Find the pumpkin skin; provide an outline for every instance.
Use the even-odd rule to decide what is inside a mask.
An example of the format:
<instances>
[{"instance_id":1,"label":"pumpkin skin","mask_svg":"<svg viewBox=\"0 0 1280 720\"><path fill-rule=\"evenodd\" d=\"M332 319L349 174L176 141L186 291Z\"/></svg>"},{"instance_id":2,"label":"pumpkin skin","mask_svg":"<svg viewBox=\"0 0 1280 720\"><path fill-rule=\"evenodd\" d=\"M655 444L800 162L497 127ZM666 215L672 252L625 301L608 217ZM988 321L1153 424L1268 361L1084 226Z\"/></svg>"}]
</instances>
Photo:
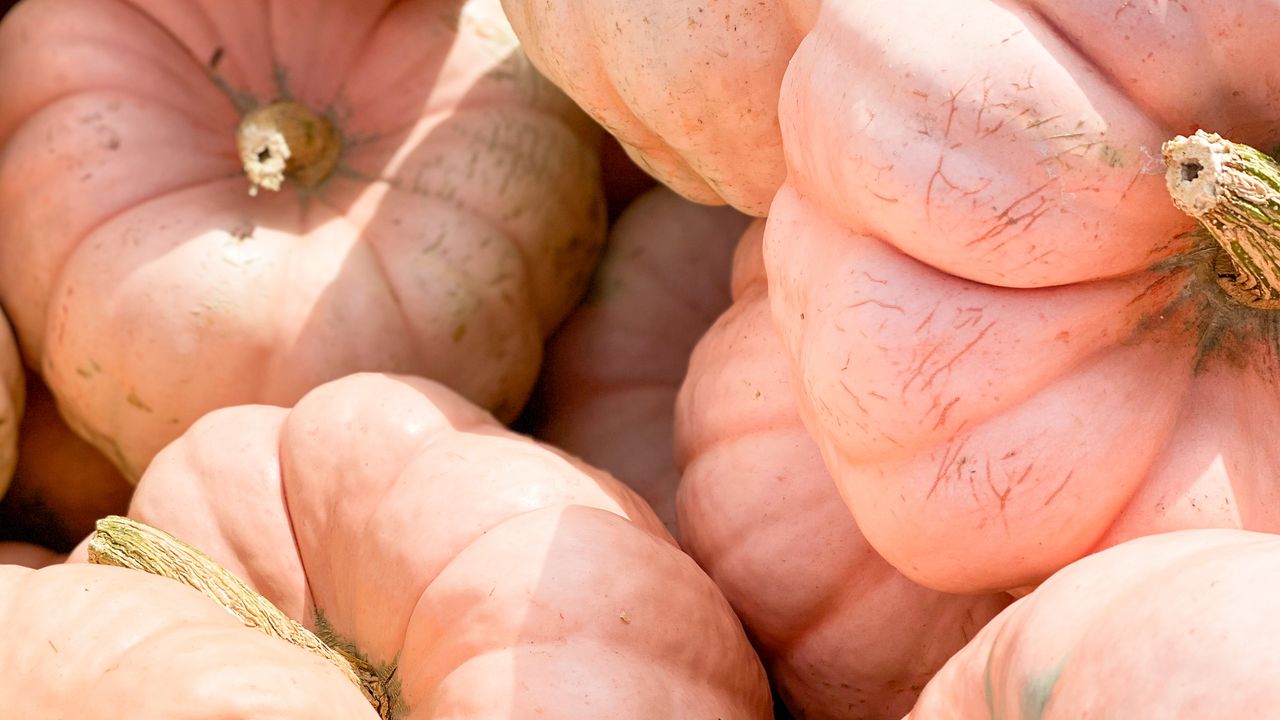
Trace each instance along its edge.
<instances>
[{"instance_id":1,"label":"pumpkin skin","mask_svg":"<svg viewBox=\"0 0 1280 720\"><path fill-rule=\"evenodd\" d=\"M376 720L377 716L359 690L325 660L251 628L200 594L174 581L120 568L78 564L52 566L37 570L0 565L0 629L6 640L0 648L0 661L7 670L0 679L0 691L11 717L128 717L143 720L223 720L255 718L353 720Z\"/></svg>"},{"instance_id":2,"label":"pumpkin skin","mask_svg":"<svg viewBox=\"0 0 1280 720\"><path fill-rule=\"evenodd\" d=\"M651 510L623 485L597 470L502 428L489 415L442 386L425 380L366 374L319 386L291 409L245 405L212 412L156 457L137 489L129 515L200 548L286 612L314 629L318 617L378 667L398 661L396 675L409 718L476 717L642 718L675 717L769 718L770 704L765 675L728 604L692 560L678 550Z\"/></svg>"},{"instance_id":3,"label":"pumpkin skin","mask_svg":"<svg viewBox=\"0 0 1280 720\"><path fill-rule=\"evenodd\" d=\"M104 456L68 428L59 415L52 397L38 377L28 374L27 379L27 399L19 431L17 462L12 483L0 501L0 538L26 539L65 553L93 530L96 519L126 512L133 488Z\"/></svg>"},{"instance_id":4,"label":"pumpkin skin","mask_svg":"<svg viewBox=\"0 0 1280 720\"><path fill-rule=\"evenodd\" d=\"M676 440L682 471L678 506L682 541L687 550L715 580L743 620L788 708L799 718L902 718L932 674L1010 600L1006 595L950 596L920 587L897 572L870 547L851 518L797 412L787 361L771 319L761 249L763 222L758 220L742 239L735 257L732 305L698 344L679 396Z\"/></svg>"},{"instance_id":5,"label":"pumpkin skin","mask_svg":"<svg viewBox=\"0 0 1280 720\"><path fill-rule=\"evenodd\" d=\"M1280 539L1273 535L1236 530L1198 529L1141 538L1111 548L1067 566L999 616L947 664L927 686L910 720L952 720L981 717L1064 719L1090 717L1269 718L1280 701L1280 662L1269 651L1280 639L1274 591L1280 574ZM1135 628L1141 628L1142 642L1131 642Z\"/></svg>"},{"instance_id":6,"label":"pumpkin skin","mask_svg":"<svg viewBox=\"0 0 1280 720\"><path fill-rule=\"evenodd\" d=\"M23 413L25 388L22 364L14 338L4 314L0 310L0 495L9 485L16 462L19 425Z\"/></svg>"},{"instance_id":7,"label":"pumpkin skin","mask_svg":"<svg viewBox=\"0 0 1280 720\"><path fill-rule=\"evenodd\" d=\"M748 219L731 209L696 206L663 187L645 193L627 209L613 229L587 298L550 341L537 397L534 435L609 472L638 492L673 532L675 528L675 493L679 478L672 445L675 399L694 345L729 302L729 271L733 249Z\"/></svg>"},{"instance_id":8,"label":"pumpkin skin","mask_svg":"<svg viewBox=\"0 0 1280 720\"><path fill-rule=\"evenodd\" d=\"M954 3L896 2L829 3L793 61L779 103L789 176L772 206L765 247L772 309L793 367L805 420L861 530L891 563L922 584L948 591L978 591L1034 585L1074 559L1133 537L1200 526L1280 531L1280 456L1273 442L1280 410L1272 320L1223 302L1216 287L1191 270L1155 267L1189 249L1192 224L1168 200L1158 150L1163 140L1202 125L1269 148L1280 138L1269 116L1278 69L1269 56L1280 7L1263 3L1126 4L1100 0L1008 6L968 0Z\"/></svg>"},{"instance_id":9,"label":"pumpkin skin","mask_svg":"<svg viewBox=\"0 0 1280 720\"><path fill-rule=\"evenodd\" d=\"M0 541L0 565L15 565L35 569L62 562L65 557L52 550L42 546L30 543L11 541Z\"/></svg>"},{"instance_id":10,"label":"pumpkin skin","mask_svg":"<svg viewBox=\"0 0 1280 720\"><path fill-rule=\"evenodd\" d=\"M215 2L35 0L13 10L0 28L0 145L4 149L0 172L0 298L9 310L28 364L41 370L70 425L105 453L133 482L158 450L211 408L251 402L291 404L309 388L360 369L409 372L438 378L506 420L516 416L536 379L544 339L576 303L594 266L604 235L595 127L524 60L495 0L336 3L318 0L270 7ZM249 197L235 140L243 107L286 96L333 121L345 142L336 170L310 190L287 180L282 191Z\"/></svg>"},{"instance_id":11,"label":"pumpkin skin","mask_svg":"<svg viewBox=\"0 0 1280 720\"><path fill-rule=\"evenodd\" d=\"M750 0L657 2L650 0L502 0L513 27L533 63L616 137L635 161L664 184L693 201L710 204L728 203L748 214L764 215L785 174L777 116L778 91L787 63L817 14L819 0L776 0L767 4Z\"/></svg>"}]
</instances>

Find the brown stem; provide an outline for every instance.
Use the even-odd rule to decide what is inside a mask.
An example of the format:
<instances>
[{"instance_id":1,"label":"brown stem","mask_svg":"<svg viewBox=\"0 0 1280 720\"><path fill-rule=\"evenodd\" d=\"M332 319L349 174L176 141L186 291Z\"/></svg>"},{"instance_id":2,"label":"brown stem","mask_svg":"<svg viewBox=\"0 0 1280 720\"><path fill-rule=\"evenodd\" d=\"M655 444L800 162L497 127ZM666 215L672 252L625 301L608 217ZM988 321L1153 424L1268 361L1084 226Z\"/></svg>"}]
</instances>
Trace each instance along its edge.
<instances>
[{"instance_id":1,"label":"brown stem","mask_svg":"<svg viewBox=\"0 0 1280 720\"><path fill-rule=\"evenodd\" d=\"M283 640L328 660L359 688L383 720L391 718L392 706L385 684L369 664L363 660L328 644L281 611L272 603L206 555L169 534L125 517L109 516L97 521L96 530L87 546L90 563L134 569L175 580L200 592L246 624L272 637Z\"/></svg>"},{"instance_id":2,"label":"brown stem","mask_svg":"<svg viewBox=\"0 0 1280 720\"><path fill-rule=\"evenodd\" d=\"M1162 148L1166 171L1166 183L1175 206L1200 222L1222 249L1215 268L1219 283L1232 298L1251 307L1271 310L1280 309L1280 165L1269 156L1251 147L1229 141L1201 130L1189 137L1179 136L1165 143Z\"/></svg>"},{"instance_id":3,"label":"brown stem","mask_svg":"<svg viewBox=\"0 0 1280 720\"><path fill-rule=\"evenodd\" d=\"M282 101L257 108L244 116L237 131L237 144L244 171L250 182L250 195L256 195L259 187L278 192L286 177L304 188L313 188L325 180L334 169L342 150L342 137L330 120L293 101Z\"/></svg>"}]
</instances>

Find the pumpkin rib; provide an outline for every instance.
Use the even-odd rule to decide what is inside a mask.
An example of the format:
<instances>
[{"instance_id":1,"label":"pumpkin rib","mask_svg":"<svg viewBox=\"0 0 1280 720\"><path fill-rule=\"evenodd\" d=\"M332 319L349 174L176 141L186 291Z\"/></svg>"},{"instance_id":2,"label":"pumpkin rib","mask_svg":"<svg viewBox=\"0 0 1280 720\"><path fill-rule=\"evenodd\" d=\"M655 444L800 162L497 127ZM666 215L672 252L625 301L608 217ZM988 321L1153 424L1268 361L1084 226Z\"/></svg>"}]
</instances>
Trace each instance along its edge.
<instances>
[{"instance_id":1,"label":"pumpkin rib","mask_svg":"<svg viewBox=\"0 0 1280 720\"><path fill-rule=\"evenodd\" d=\"M379 16L370 23L368 32L362 40L354 45L357 49L351 58L349 65L344 69L342 78L336 84L335 97L342 97L346 94L350 81L350 74L361 66L365 53L375 46L374 39L383 28L384 24L392 13L402 5L399 1L387 2Z\"/></svg>"},{"instance_id":2,"label":"pumpkin rib","mask_svg":"<svg viewBox=\"0 0 1280 720\"><path fill-rule=\"evenodd\" d=\"M1030 4L1035 0L1017 0L1018 4L1044 27L1060 44L1086 63L1090 70L1103 80L1109 89L1118 96L1123 97L1150 123L1160 127L1172 135L1164 119L1137 98L1129 94L1115 72L1094 58L1079 41L1069 35L1059 21L1053 18L1036 5Z\"/></svg>"},{"instance_id":3,"label":"pumpkin rib","mask_svg":"<svg viewBox=\"0 0 1280 720\"><path fill-rule=\"evenodd\" d=\"M145 9L127 0L117 0L117 5L135 13L149 26L169 39L180 55L190 60L196 71L202 76L212 78L203 59L196 57L192 48L188 47L169 27ZM226 99L234 114L237 106L236 98L227 95L224 88L219 84L220 94ZM184 72L171 64L163 67L165 73L171 76L179 76ZM199 114L192 114L191 119L197 122L206 119ZM191 103L180 107L187 110L195 108L199 104ZM128 51L129 45L121 45L112 49L118 52L122 49ZM198 8L203 14L203 9L198 2L189 4ZM218 128L210 127L210 132L218 132ZM148 67L155 69L154 63L148 63ZM140 53L135 53L140 57L145 57ZM128 33L121 33L122 38Z\"/></svg>"},{"instance_id":4,"label":"pumpkin rib","mask_svg":"<svg viewBox=\"0 0 1280 720\"><path fill-rule=\"evenodd\" d=\"M51 276L54 296L65 284L65 273L68 266L78 253L91 246L93 236L106 226L113 223L130 214L146 210L149 205L171 198L175 195L228 181L227 175L214 178L206 178L177 187L170 187L113 211L87 227L80 241L71 244L68 251L55 266ZM45 316L46 326L41 329L40 337L42 341L50 335L50 323L54 322L56 315L48 311Z\"/></svg>"},{"instance_id":5,"label":"pumpkin rib","mask_svg":"<svg viewBox=\"0 0 1280 720\"><path fill-rule=\"evenodd\" d=\"M386 287L405 335L409 337L415 350L425 356L427 348L423 347L417 333L414 331L399 288L388 271L381 253L374 243L367 241L354 221L327 199L319 195L315 199L330 209L334 214L354 230L360 239L352 246L361 248L371 258L370 264L376 271L382 285ZM258 397L263 397L260 387ZM269 374L274 376L275 372Z\"/></svg>"},{"instance_id":6,"label":"pumpkin rib","mask_svg":"<svg viewBox=\"0 0 1280 720\"><path fill-rule=\"evenodd\" d=\"M554 622L539 625L534 617L520 624L514 636L459 646L458 641L469 639L465 632L455 633L450 629L466 626L467 612L485 612L467 607L460 616L442 616L430 612L432 605L451 606L454 576L468 573L463 567L476 556L505 555L512 544L532 544L549 549L562 544L577 546L590 544L601 529L628 526L639 530L632 522L612 510L572 503L543 506L508 516L457 551L420 595L409 616L407 636L420 636L425 631L412 629L424 622L442 629L439 634L424 633L433 639L426 648L400 646L397 657L409 656L415 663L430 668L431 685L437 690L448 683L449 676L476 658L542 646L564 646ZM608 642L613 633L642 632L646 624L661 623L661 619L626 612L631 602L643 602L646 588L633 581L604 579L604 590L617 609L593 622L599 608L576 615L560 612L560 623L592 630L574 633L573 647L599 647L637 667L656 667L673 678L681 677L671 665L678 657L667 643L628 646L624 652ZM625 534L626 540L613 547L620 563L643 558L660 566L681 566L681 572L702 574L692 559L682 553L669 553L665 541L647 532ZM598 567L582 568L570 565L565 576L542 577L540 573L495 576L493 580L498 596L522 595L525 582L533 582L535 595L549 581L552 596L565 593L563 582L574 586L573 579L589 579L601 573ZM696 667L704 651L700 648L683 654L686 673ZM674 592L689 604L696 604L696 594L678 586ZM535 611L547 612L558 603L534 600ZM432 705L438 698L434 696L417 704ZM406 688L406 695L422 691L422 687ZM716 598L728 614L728 606L722 598ZM440 652L452 651L442 659ZM512 589L503 587L509 579Z\"/></svg>"}]
</instances>

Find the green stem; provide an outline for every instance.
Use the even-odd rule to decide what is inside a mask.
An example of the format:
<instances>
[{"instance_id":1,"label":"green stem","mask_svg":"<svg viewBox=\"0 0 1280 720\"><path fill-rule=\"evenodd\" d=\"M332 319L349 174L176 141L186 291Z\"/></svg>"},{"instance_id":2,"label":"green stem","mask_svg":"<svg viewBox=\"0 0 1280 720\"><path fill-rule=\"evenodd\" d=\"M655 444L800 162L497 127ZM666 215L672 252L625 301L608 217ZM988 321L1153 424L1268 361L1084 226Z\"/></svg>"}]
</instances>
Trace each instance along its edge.
<instances>
[{"instance_id":1,"label":"green stem","mask_svg":"<svg viewBox=\"0 0 1280 720\"><path fill-rule=\"evenodd\" d=\"M1224 251L1216 266L1219 283L1235 300L1251 307L1263 309L1280 309L1280 165L1268 155L1246 145L1234 143L1202 130L1189 137L1178 136L1163 145L1167 187L1175 205L1200 223Z\"/></svg>"}]
</instances>

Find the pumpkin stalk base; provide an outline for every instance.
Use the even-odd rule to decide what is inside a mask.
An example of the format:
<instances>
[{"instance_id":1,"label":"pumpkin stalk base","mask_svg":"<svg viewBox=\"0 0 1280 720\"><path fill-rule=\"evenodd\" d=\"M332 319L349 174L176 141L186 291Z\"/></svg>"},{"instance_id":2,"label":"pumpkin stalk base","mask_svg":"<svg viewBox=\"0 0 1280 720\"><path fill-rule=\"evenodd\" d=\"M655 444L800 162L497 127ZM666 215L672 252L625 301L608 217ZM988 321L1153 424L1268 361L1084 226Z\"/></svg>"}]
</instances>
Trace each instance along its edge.
<instances>
[{"instance_id":1,"label":"pumpkin stalk base","mask_svg":"<svg viewBox=\"0 0 1280 720\"><path fill-rule=\"evenodd\" d=\"M377 673L367 662L340 648L332 647L291 618L229 571L203 553L162 531L124 517L110 516L98 520L88 545L88 559L93 564L108 565L141 571L178 581L200 592L249 626L272 637L286 641L327 660L362 691L382 720L391 720L393 705L385 684Z\"/></svg>"},{"instance_id":2,"label":"pumpkin stalk base","mask_svg":"<svg viewBox=\"0 0 1280 720\"><path fill-rule=\"evenodd\" d=\"M1218 283L1231 299L1250 307L1267 310L1280 310L1280 164L1264 153L1246 145L1232 142L1202 130L1189 137L1178 136L1162 145L1167 188L1176 207L1199 222L1222 250L1215 260L1214 270Z\"/></svg>"},{"instance_id":3,"label":"pumpkin stalk base","mask_svg":"<svg viewBox=\"0 0 1280 720\"><path fill-rule=\"evenodd\" d=\"M335 168L342 149L341 135L331 121L292 101L281 101L257 108L244 116L237 131L237 144L244 171L250 182L249 195L256 196L260 188L279 192L286 178L305 188L314 188L326 179Z\"/></svg>"}]
</instances>

